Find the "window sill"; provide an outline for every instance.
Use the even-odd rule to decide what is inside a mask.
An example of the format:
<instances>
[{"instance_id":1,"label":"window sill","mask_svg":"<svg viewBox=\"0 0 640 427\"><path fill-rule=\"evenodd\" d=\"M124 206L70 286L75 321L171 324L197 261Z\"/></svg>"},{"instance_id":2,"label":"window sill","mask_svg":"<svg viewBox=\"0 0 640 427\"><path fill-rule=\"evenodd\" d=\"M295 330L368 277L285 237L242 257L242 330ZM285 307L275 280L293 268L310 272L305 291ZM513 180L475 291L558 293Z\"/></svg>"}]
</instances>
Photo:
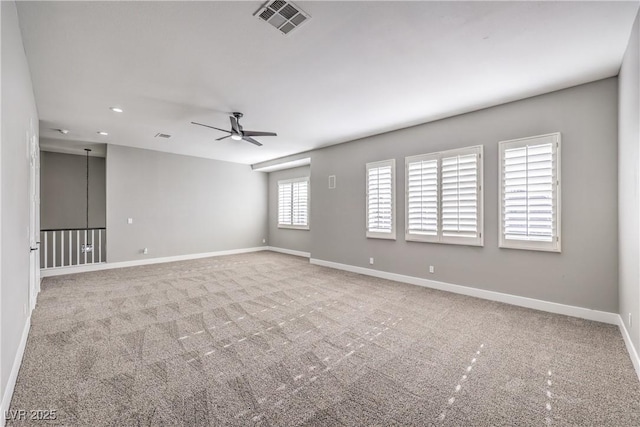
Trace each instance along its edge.
<instances>
[{"instance_id":1,"label":"window sill","mask_svg":"<svg viewBox=\"0 0 640 427\"><path fill-rule=\"evenodd\" d=\"M444 239L447 240L438 240L438 237L427 238L420 236L413 236L405 235L405 241L415 242L422 243L431 243L449 245L466 246L481 247L485 246L482 238L478 239L470 239L466 240L462 238L458 240L450 237Z\"/></svg>"},{"instance_id":2,"label":"window sill","mask_svg":"<svg viewBox=\"0 0 640 427\"><path fill-rule=\"evenodd\" d=\"M284 225L280 225L279 223L278 228L281 229L286 229L305 230L309 231L309 226L302 226Z\"/></svg>"},{"instance_id":3,"label":"window sill","mask_svg":"<svg viewBox=\"0 0 640 427\"><path fill-rule=\"evenodd\" d=\"M499 244L499 248L504 249L509 249L524 250L546 252L557 253L561 253L561 249L559 245L534 245L528 244L524 242L513 243L509 242L510 243L502 242Z\"/></svg>"},{"instance_id":4,"label":"window sill","mask_svg":"<svg viewBox=\"0 0 640 427\"><path fill-rule=\"evenodd\" d=\"M396 240L396 236L395 233L391 234L373 233L367 233L365 238L373 239L392 240Z\"/></svg>"}]
</instances>

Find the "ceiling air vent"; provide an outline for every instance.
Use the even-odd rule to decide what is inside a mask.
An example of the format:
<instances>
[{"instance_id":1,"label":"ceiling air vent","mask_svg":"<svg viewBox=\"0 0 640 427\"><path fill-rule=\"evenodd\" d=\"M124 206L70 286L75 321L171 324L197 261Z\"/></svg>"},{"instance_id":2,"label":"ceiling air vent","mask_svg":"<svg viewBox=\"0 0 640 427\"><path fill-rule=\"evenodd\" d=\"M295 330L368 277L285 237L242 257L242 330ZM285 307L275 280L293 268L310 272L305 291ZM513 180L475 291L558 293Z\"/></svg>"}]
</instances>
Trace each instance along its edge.
<instances>
[{"instance_id":1,"label":"ceiling air vent","mask_svg":"<svg viewBox=\"0 0 640 427\"><path fill-rule=\"evenodd\" d=\"M154 136L157 138L162 138L167 139L171 138L171 135L162 133L158 133Z\"/></svg>"},{"instance_id":2,"label":"ceiling air vent","mask_svg":"<svg viewBox=\"0 0 640 427\"><path fill-rule=\"evenodd\" d=\"M263 7L256 12L254 16L256 16L262 20L265 21L285 35L289 34L293 30L300 26L310 18L310 16L293 3L281 0L268 1Z\"/></svg>"}]
</instances>

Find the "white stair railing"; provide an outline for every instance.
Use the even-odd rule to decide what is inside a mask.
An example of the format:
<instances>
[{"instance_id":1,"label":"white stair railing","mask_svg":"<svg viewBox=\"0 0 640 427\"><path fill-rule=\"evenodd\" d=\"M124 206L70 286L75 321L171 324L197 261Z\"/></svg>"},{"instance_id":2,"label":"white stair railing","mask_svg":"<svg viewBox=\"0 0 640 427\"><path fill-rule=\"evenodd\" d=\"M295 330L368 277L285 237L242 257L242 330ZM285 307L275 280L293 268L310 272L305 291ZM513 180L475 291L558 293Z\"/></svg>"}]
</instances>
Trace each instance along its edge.
<instances>
[{"instance_id":1,"label":"white stair railing","mask_svg":"<svg viewBox=\"0 0 640 427\"><path fill-rule=\"evenodd\" d=\"M91 228L89 229L51 229L41 230L40 264L41 268L46 269L101 263L106 262L106 228Z\"/></svg>"}]
</instances>

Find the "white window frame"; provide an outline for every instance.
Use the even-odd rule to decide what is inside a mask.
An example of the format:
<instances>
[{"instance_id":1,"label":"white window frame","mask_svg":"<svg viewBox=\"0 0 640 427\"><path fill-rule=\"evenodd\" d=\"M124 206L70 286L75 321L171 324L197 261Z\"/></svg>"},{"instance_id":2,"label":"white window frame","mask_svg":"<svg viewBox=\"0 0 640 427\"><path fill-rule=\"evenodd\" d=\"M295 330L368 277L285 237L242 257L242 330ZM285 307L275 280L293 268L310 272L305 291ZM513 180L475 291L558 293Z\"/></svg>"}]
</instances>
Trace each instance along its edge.
<instances>
[{"instance_id":1,"label":"white window frame","mask_svg":"<svg viewBox=\"0 0 640 427\"><path fill-rule=\"evenodd\" d=\"M561 133L553 133L499 142L499 187L500 191L499 196L499 209L500 215L499 224L499 247L504 248L554 252L561 253ZM552 142L552 152L554 156L555 176L555 196L553 200L553 219L556 225L554 234L551 242L546 242L526 240L508 239L505 238L504 221L505 216L504 189L504 156L505 150L522 147L545 144Z\"/></svg>"},{"instance_id":2,"label":"white window frame","mask_svg":"<svg viewBox=\"0 0 640 427\"><path fill-rule=\"evenodd\" d=\"M366 237L369 238L396 240L396 203L395 199L396 195L395 190L396 181L395 174L395 159L390 159L388 160L366 163L366 177L365 181L366 201L365 205L366 227ZM369 173L370 169L391 166L391 232L379 232L369 231Z\"/></svg>"},{"instance_id":3,"label":"white window frame","mask_svg":"<svg viewBox=\"0 0 640 427\"><path fill-rule=\"evenodd\" d=\"M483 145L473 146L433 153L411 156L405 158L405 241L447 244L474 246L484 246L484 202L483 179ZM477 187L476 191L477 203L477 228L478 234L476 237L454 236L444 236L442 224L443 220L442 209L442 184L442 159L458 156L470 155L474 153L477 157ZM436 160L438 165L437 174L437 220L436 235L428 235L409 231L409 165L416 162Z\"/></svg>"},{"instance_id":4,"label":"white window frame","mask_svg":"<svg viewBox=\"0 0 640 427\"><path fill-rule=\"evenodd\" d=\"M305 177L301 177L283 180L280 180L277 182L278 200L277 214L278 228L289 229L309 230L310 218L310 184L309 177L307 176ZM306 182L307 188L307 210L306 225L293 225L293 200L289 201L291 202L291 218L292 224L284 224L280 223L280 193L281 185L286 184L293 184L300 182ZM291 197L293 199L293 191Z\"/></svg>"}]
</instances>

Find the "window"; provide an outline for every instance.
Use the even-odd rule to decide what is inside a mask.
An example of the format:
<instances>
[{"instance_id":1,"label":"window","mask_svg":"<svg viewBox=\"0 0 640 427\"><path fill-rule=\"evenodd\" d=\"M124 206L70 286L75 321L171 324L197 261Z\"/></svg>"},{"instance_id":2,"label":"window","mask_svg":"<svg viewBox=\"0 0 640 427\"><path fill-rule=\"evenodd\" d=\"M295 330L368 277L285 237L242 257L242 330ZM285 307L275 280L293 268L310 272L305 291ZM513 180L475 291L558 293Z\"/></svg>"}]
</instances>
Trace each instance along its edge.
<instances>
[{"instance_id":1,"label":"window","mask_svg":"<svg viewBox=\"0 0 640 427\"><path fill-rule=\"evenodd\" d=\"M278 228L284 228L309 229L308 213L309 201L309 177L278 181Z\"/></svg>"},{"instance_id":2,"label":"window","mask_svg":"<svg viewBox=\"0 0 640 427\"><path fill-rule=\"evenodd\" d=\"M560 133L500 142L500 155L501 173L500 186L501 202L500 247L560 252Z\"/></svg>"},{"instance_id":3,"label":"window","mask_svg":"<svg viewBox=\"0 0 640 427\"><path fill-rule=\"evenodd\" d=\"M395 218L394 187L395 183L395 159L371 163L366 164L366 187L367 191L366 196L367 215L366 220L366 236L371 238L396 239Z\"/></svg>"},{"instance_id":4,"label":"window","mask_svg":"<svg viewBox=\"0 0 640 427\"><path fill-rule=\"evenodd\" d=\"M405 240L412 241L472 245L483 246L483 229L482 156L483 146L465 148L405 158L406 172L406 223Z\"/></svg>"}]
</instances>

